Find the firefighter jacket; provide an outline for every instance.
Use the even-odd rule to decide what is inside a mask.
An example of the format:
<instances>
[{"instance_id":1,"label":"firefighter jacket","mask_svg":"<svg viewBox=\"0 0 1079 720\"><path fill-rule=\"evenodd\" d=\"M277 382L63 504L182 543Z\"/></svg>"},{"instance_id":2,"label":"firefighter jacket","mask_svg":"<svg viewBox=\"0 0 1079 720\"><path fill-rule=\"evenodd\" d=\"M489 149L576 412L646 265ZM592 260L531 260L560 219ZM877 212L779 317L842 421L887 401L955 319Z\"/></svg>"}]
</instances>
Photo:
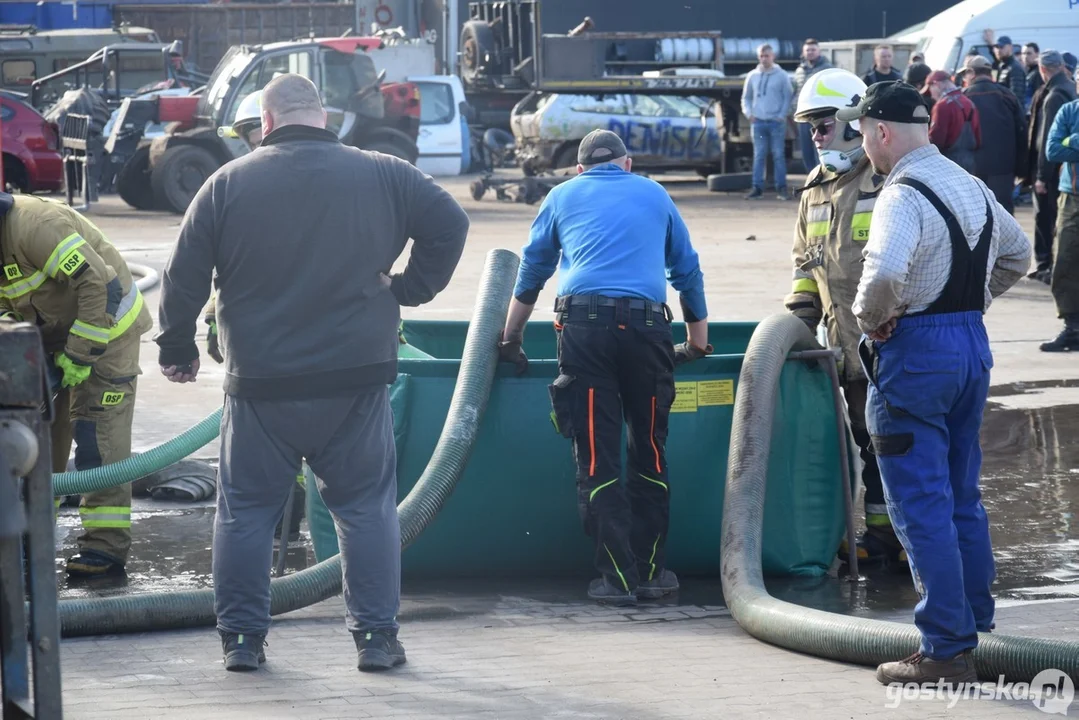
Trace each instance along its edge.
<instances>
[{"instance_id":1,"label":"firefighter jacket","mask_svg":"<svg viewBox=\"0 0 1079 720\"><path fill-rule=\"evenodd\" d=\"M792 255L794 267L792 293L784 300L788 310L814 328L824 319L830 346L841 349L843 354L843 373L848 381L863 377L857 350L861 334L852 310L863 266L863 251L868 240L872 211L886 177L874 173L868 158L864 156L850 171L836 175L818 166L808 175L806 187L801 193Z\"/></svg>"},{"instance_id":2,"label":"firefighter jacket","mask_svg":"<svg viewBox=\"0 0 1079 720\"><path fill-rule=\"evenodd\" d=\"M47 353L63 352L76 363L91 365L104 353L110 341L127 332L144 333L154 324L123 258L94 224L64 203L30 195L16 195L12 206L0 223L0 257L3 273L0 286L0 315L6 314L38 326Z\"/></svg>"}]
</instances>

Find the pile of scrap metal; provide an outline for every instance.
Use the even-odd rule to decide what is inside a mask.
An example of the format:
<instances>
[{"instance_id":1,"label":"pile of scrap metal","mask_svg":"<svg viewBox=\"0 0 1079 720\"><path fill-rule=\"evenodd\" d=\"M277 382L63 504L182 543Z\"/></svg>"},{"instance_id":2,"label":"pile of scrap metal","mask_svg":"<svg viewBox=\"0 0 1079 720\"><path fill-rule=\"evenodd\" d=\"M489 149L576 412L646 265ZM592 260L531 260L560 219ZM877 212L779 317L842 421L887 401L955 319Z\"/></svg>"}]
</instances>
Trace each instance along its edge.
<instances>
[{"instance_id":1,"label":"pile of scrap metal","mask_svg":"<svg viewBox=\"0 0 1079 720\"><path fill-rule=\"evenodd\" d=\"M480 157L483 170L483 176L470 184L470 193L474 200L480 201L488 191L493 189L498 200L521 203L532 205L542 200L552 188L576 175L576 167L555 169L539 173L525 173L519 176L501 176L495 173L498 168L515 167L515 144L513 136L499 128L489 128L483 135L479 144L481 149Z\"/></svg>"}]
</instances>

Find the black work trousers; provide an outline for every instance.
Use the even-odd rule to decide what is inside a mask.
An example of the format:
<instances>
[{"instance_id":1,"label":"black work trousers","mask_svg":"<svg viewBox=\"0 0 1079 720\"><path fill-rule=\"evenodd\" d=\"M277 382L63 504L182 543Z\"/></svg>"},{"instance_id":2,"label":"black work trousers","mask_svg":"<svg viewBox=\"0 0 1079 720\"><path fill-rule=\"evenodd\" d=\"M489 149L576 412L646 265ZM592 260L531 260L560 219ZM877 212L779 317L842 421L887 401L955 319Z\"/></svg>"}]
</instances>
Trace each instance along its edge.
<instances>
[{"instance_id":1,"label":"black work trousers","mask_svg":"<svg viewBox=\"0 0 1079 720\"><path fill-rule=\"evenodd\" d=\"M1037 270L1050 270L1053 263L1053 251L1057 217L1057 209L1059 192L1056 180L1047 184L1047 193L1041 196L1036 192L1032 193L1035 216L1034 252Z\"/></svg>"},{"instance_id":2,"label":"black work trousers","mask_svg":"<svg viewBox=\"0 0 1079 720\"><path fill-rule=\"evenodd\" d=\"M670 409L674 400L674 352L669 309L661 313L630 308L627 300L614 307L571 306L558 313L555 325L558 336L559 376L550 387L554 423L561 434L573 441L579 510L586 534L596 542L594 565L613 586L632 592L639 583L654 579L665 566L665 548L669 519L669 490L665 447ZM627 428L627 466L624 481L621 460L622 420Z\"/></svg>"}]
</instances>

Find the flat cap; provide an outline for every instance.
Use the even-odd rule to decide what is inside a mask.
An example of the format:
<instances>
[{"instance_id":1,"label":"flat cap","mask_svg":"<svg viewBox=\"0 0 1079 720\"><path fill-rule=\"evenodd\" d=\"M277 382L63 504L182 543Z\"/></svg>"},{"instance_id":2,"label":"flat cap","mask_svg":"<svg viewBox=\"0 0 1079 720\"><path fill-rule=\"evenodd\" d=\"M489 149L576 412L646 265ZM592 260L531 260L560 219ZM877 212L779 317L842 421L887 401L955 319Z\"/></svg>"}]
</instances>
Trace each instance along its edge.
<instances>
[{"instance_id":1,"label":"flat cap","mask_svg":"<svg viewBox=\"0 0 1079 720\"><path fill-rule=\"evenodd\" d=\"M1063 57L1061 53L1055 50L1045 50L1040 53L1039 60L1039 65L1048 68L1058 68L1064 65Z\"/></svg>"},{"instance_id":2,"label":"flat cap","mask_svg":"<svg viewBox=\"0 0 1079 720\"><path fill-rule=\"evenodd\" d=\"M627 155L627 149L621 138L611 130L595 129L586 135L579 145L578 154L578 162L582 165L593 165L611 161Z\"/></svg>"},{"instance_id":3,"label":"flat cap","mask_svg":"<svg viewBox=\"0 0 1079 720\"><path fill-rule=\"evenodd\" d=\"M976 55L972 56L968 56L965 61L965 68L973 70L984 69L992 69L992 64L988 59L981 55Z\"/></svg>"}]
</instances>

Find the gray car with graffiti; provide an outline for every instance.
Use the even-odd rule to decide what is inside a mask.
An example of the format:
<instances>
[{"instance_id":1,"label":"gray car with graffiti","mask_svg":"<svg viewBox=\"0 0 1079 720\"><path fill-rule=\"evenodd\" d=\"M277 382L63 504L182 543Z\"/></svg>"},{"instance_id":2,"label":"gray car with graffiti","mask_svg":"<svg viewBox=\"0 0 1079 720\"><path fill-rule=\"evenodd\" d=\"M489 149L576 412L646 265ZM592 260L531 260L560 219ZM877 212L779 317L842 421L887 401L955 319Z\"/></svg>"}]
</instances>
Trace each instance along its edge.
<instances>
[{"instance_id":1,"label":"gray car with graffiti","mask_svg":"<svg viewBox=\"0 0 1079 720\"><path fill-rule=\"evenodd\" d=\"M511 125L517 148L516 153L518 164L528 173L574 166L579 141L590 131L597 128L609 129L621 136L633 158L634 169L661 170L694 170L703 175L722 172L722 141L711 112L707 117L707 128L701 124L701 112L708 102L697 98L637 94L575 95L534 92L526 97L512 110Z\"/></svg>"}]
</instances>

